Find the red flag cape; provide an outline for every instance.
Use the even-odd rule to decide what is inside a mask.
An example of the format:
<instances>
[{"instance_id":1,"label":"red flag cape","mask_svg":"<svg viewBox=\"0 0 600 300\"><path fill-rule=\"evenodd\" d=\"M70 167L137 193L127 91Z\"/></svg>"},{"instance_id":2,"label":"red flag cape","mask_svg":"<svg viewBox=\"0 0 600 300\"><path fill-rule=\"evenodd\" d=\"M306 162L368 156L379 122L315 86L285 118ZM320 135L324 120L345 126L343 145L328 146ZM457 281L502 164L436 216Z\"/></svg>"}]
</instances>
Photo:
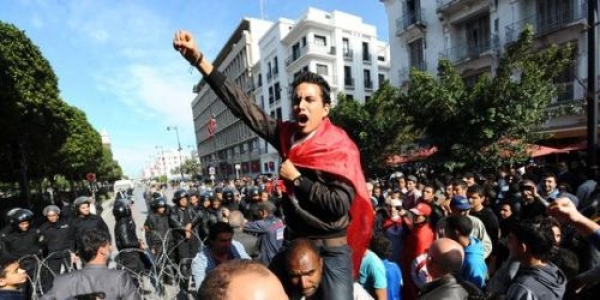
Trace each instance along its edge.
<instances>
[{"instance_id":1,"label":"red flag cape","mask_svg":"<svg viewBox=\"0 0 600 300\"><path fill-rule=\"evenodd\" d=\"M352 254L354 277L358 279L358 272L362 258L369 244L372 232L373 220L373 210L367 194L366 182L361 167L359 150L353 141L349 138L344 130L334 125L326 118L314 136L299 144L291 149L291 138L297 129L294 122L279 123L281 150L283 160L290 159L295 166L319 170L331 174L348 183L354 188L355 195L350 208L351 221L347 231L347 238Z\"/></svg>"}]
</instances>

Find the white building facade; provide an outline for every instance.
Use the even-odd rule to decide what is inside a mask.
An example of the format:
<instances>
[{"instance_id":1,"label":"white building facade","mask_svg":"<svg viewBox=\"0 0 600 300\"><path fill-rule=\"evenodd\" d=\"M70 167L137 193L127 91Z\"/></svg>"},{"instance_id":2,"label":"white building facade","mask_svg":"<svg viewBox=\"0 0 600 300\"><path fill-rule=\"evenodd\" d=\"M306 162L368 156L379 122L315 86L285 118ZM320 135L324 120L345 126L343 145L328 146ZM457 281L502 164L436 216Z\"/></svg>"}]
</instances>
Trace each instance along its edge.
<instances>
[{"instance_id":1,"label":"white building facade","mask_svg":"<svg viewBox=\"0 0 600 300\"><path fill-rule=\"evenodd\" d=\"M567 103L579 105L584 103L585 88L587 80L587 43L586 32L587 2L582 0L391 0L380 0L385 6L388 17L390 50L392 59L391 70L391 83L400 87L407 83L411 68L436 73L439 58L443 57L449 59L456 67L463 77L467 85L474 84L483 73L494 74L500 56L510 44L517 40L521 31L529 24L533 26L535 37L535 47L541 51L552 44L563 45L570 42L576 47L574 56L576 61L572 67L564 72L556 82L564 88L553 101L557 105ZM565 116L548 121L545 128L557 138L585 136L585 117L583 109L581 114Z\"/></svg>"},{"instance_id":2,"label":"white building facade","mask_svg":"<svg viewBox=\"0 0 600 300\"><path fill-rule=\"evenodd\" d=\"M143 171L142 178L148 179L166 175L168 179L176 179L181 177L179 173L174 171L187 160L193 157L188 153L174 149L165 149L161 147L156 147L156 153L150 157L150 161Z\"/></svg>"},{"instance_id":3,"label":"white building facade","mask_svg":"<svg viewBox=\"0 0 600 300\"><path fill-rule=\"evenodd\" d=\"M389 45L377 39L376 27L364 23L360 17L337 11L331 12L310 8L297 20L281 19L269 25L267 30L260 34L245 31L246 37L251 35L253 39L246 39L246 48L257 49L246 62L254 62L246 67L246 80L235 80L263 109L273 117L282 120L288 120L292 117L291 104L292 85L294 77L302 71L311 71L322 75L331 85L331 98L334 105L337 100L338 93L344 93L347 97L363 102L368 100L383 81L389 79L390 61ZM245 125L234 117L202 81L197 89L198 95L192 105L198 144L198 153L203 166L215 165L221 177L234 177L238 168L240 175L256 175L262 173L278 173L280 158L275 149L257 136ZM214 137L208 137L207 127L210 111L216 112L217 128ZM220 71L225 69L218 57L215 64ZM229 42L223 49L232 49ZM240 27L234 35L240 35ZM226 116L226 122L218 117ZM232 36L231 40L240 40ZM225 74L231 79L230 74Z\"/></svg>"}]
</instances>

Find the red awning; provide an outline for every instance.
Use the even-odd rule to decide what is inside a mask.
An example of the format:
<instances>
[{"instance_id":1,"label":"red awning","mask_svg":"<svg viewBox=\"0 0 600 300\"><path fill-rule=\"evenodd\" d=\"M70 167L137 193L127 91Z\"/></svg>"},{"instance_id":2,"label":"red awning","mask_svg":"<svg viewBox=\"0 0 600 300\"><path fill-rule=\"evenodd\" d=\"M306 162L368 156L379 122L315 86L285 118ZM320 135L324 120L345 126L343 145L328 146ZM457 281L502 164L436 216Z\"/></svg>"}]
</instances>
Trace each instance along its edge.
<instances>
[{"instance_id":1,"label":"red awning","mask_svg":"<svg viewBox=\"0 0 600 300\"><path fill-rule=\"evenodd\" d=\"M583 150L587 149L587 140L583 140L574 144L569 145L565 146L560 149L568 152L572 151Z\"/></svg>"},{"instance_id":2,"label":"red awning","mask_svg":"<svg viewBox=\"0 0 600 300\"><path fill-rule=\"evenodd\" d=\"M410 155L390 155L387 160L386 164L390 165L407 163L410 162L420 161L425 159L437 152L437 147L434 146L429 148L424 148L413 151Z\"/></svg>"},{"instance_id":3,"label":"red awning","mask_svg":"<svg viewBox=\"0 0 600 300\"><path fill-rule=\"evenodd\" d=\"M527 148L528 155L531 157L539 157L554 154L558 154L565 153L569 152L563 149L559 149L540 145L530 144Z\"/></svg>"}]
</instances>

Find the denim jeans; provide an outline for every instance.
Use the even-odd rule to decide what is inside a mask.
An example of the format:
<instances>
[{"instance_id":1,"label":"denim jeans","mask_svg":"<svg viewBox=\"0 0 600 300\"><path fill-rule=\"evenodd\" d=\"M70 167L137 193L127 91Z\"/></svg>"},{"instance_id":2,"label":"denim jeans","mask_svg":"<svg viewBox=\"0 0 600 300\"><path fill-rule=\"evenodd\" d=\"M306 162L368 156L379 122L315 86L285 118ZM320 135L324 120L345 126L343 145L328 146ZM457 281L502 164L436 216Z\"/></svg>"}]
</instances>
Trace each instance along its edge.
<instances>
[{"instance_id":1,"label":"denim jeans","mask_svg":"<svg viewBox=\"0 0 600 300\"><path fill-rule=\"evenodd\" d=\"M321 255L323 259L323 276L319 292L319 299L336 300L353 300L353 266L351 256L351 251L348 245L343 246L329 247L324 246L320 247Z\"/></svg>"}]
</instances>

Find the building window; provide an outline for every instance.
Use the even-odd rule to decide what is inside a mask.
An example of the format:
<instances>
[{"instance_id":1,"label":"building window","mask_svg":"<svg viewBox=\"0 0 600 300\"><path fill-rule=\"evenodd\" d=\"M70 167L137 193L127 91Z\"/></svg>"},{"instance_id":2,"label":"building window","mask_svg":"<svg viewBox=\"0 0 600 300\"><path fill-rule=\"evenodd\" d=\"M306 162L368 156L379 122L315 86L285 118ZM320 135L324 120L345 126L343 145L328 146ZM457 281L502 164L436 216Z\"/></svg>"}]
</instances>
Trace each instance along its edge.
<instances>
[{"instance_id":1,"label":"building window","mask_svg":"<svg viewBox=\"0 0 600 300\"><path fill-rule=\"evenodd\" d=\"M279 106L276 110L276 119L281 120L282 120L282 108L280 107Z\"/></svg>"},{"instance_id":2,"label":"building window","mask_svg":"<svg viewBox=\"0 0 600 300\"><path fill-rule=\"evenodd\" d=\"M347 94L346 97L347 100L354 100L353 95L351 94Z\"/></svg>"},{"instance_id":3,"label":"building window","mask_svg":"<svg viewBox=\"0 0 600 300\"><path fill-rule=\"evenodd\" d=\"M281 98L281 92L280 83L278 82L277 81L274 85L275 101L279 101Z\"/></svg>"},{"instance_id":4,"label":"building window","mask_svg":"<svg viewBox=\"0 0 600 300\"><path fill-rule=\"evenodd\" d=\"M317 64L316 67L317 74L322 75L328 75L328 69L327 65L319 64Z\"/></svg>"},{"instance_id":5,"label":"building window","mask_svg":"<svg viewBox=\"0 0 600 300\"><path fill-rule=\"evenodd\" d=\"M267 69L267 81L270 81L272 77L272 69L271 62L268 62Z\"/></svg>"},{"instance_id":6,"label":"building window","mask_svg":"<svg viewBox=\"0 0 600 300\"><path fill-rule=\"evenodd\" d=\"M317 45L323 46L327 46L326 40L326 36L316 35L314 37L314 43Z\"/></svg>"},{"instance_id":7,"label":"building window","mask_svg":"<svg viewBox=\"0 0 600 300\"><path fill-rule=\"evenodd\" d=\"M409 48L409 61L410 67L414 67L420 70L424 70L425 66L423 54L423 44L422 39L418 39L408 44Z\"/></svg>"},{"instance_id":8,"label":"building window","mask_svg":"<svg viewBox=\"0 0 600 300\"><path fill-rule=\"evenodd\" d=\"M371 55L369 49L369 43L365 42L362 43L363 57L363 61L371 61Z\"/></svg>"},{"instance_id":9,"label":"building window","mask_svg":"<svg viewBox=\"0 0 600 300\"><path fill-rule=\"evenodd\" d=\"M306 36L303 36L301 40L302 46L303 47L305 47L307 43L307 41Z\"/></svg>"},{"instance_id":10,"label":"building window","mask_svg":"<svg viewBox=\"0 0 600 300\"><path fill-rule=\"evenodd\" d=\"M372 79L371 78L371 74L370 70L366 69L363 70L364 81L364 85L366 89L372 89L373 87Z\"/></svg>"},{"instance_id":11,"label":"building window","mask_svg":"<svg viewBox=\"0 0 600 300\"><path fill-rule=\"evenodd\" d=\"M258 76L258 81L257 86L260 87L262 86L262 74L259 73Z\"/></svg>"},{"instance_id":12,"label":"building window","mask_svg":"<svg viewBox=\"0 0 600 300\"><path fill-rule=\"evenodd\" d=\"M378 75L378 79L379 85L382 85L383 83L386 79L385 80L385 75L380 73Z\"/></svg>"},{"instance_id":13,"label":"building window","mask_svg":"<svg viewBox=\"0 0 600 300\"><path fill-rule=\"evenodd\" d=\"M300 56L300 45L301 44L297 43L292 46L292 59L293 61L297 60Z\"/></svg>"},{"instance_id":14,"label":"building window","mask_svg":"<svg viewBox=\"0 0 600 300\"><path fill-rule=\"evenodd\" d=\"M476 19L465 23L464 26L466 33L466 46L468 50L469 57L477 56L482 53L489 50L491 45L491 40L490 23L489 14L484 16Z\"/></svg>"},{"instance_id":15,"label":"building window","mask_svg":"<svg viewBox=\"0 0 600 300\"><path fill-rule=\"evenodd\" d=\"M405 3L406 7L406 12L404 20L404 24L405 28L411 25L421 21L421 9L420 0L409 0Z\"/></svg>"},{"instance_id":16,"label":"building window","mask_svg":"<svg viewBox=\"0 0 600 300\"><path fill-rule=\"evenodd\" d=\"M556 29L567 23L574 21L578 14L575 6L578 1L552 0L538 1L536 3L536 9L538 13L537 24L539 27L536 33L544 33L548 31Z\"/></svg>"},{"instance_id":17,"label":"building window","mask_svg":"<svg viewBox=\"0 0 600 300\"><path fill-rule=\"evenodd\" d=\"M268 90L269 96L269 104L273 104L275 100L274 99L274 93L272 85L271 88L270 86Z\"/></svg>"},{"instance_id":18,"label":"building window","mask_svg":"<svg viewBox=\"0 0 600 300\"><path fill-rule=\"evenodd\" d=\"M273 62L273 72L275 75L278 74L278 61L277 56L275 56Z\"/></svg>"},{"instance_id":19,"label":"building window","mask_svg":"<svg viewBox=\"0 0 600 300\"><path fill-rule=\"evenodd\" d=\"M354 80L352 76L352 70L351 66L344 66L344 84L347 86L353 86L354 84Z\"/></svg>"}]
</instances>

